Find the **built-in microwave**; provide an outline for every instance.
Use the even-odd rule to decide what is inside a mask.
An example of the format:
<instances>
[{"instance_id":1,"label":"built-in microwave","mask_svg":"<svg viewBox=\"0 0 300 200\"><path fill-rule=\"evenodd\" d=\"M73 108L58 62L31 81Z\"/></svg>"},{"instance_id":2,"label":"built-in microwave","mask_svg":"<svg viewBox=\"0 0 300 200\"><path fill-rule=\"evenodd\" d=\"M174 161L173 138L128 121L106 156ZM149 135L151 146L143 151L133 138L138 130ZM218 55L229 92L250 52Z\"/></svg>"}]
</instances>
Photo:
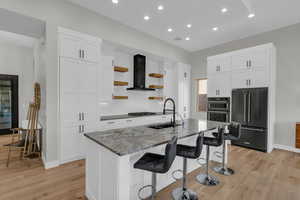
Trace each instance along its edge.
<instances>
[{"instance_id":1,"label":"built-in microwave","mask_svg":"<svg viewBox=\"0 0 300 200\"><path fill-rule=\"evenodd\" d=\"M229 122L230 120L230 98L208 98L208 104L207 115L207 119L211 121L224 122Z\"/></svg>"},{"instance_id":2,"label":"built-in microwave","mask_svg":"<svg viewBox=\"0 0 300 200\"><path fill-rule=\"evenodd\" d=\"M218 110L223 111L229 111L230 109L230 98L208 98L208 110L212 110L214 111Z\"/></svg>"}]
</instances>

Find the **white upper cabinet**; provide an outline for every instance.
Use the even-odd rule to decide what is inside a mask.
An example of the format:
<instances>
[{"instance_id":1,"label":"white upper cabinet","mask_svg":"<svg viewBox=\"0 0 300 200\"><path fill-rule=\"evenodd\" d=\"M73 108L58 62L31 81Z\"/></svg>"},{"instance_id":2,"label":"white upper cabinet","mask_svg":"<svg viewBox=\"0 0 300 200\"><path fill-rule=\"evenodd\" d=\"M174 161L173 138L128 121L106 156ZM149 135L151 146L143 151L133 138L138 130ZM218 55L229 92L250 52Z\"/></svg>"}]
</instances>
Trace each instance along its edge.
<instances>
[{"instance_id":1,"label":"white upper cabinet","mask_svg":"<svg viewBox=\"0 0 300 200\"><path fill-rule=\"evenodd\" d=\"M207 84L208 90L208 97L230 97L231 95L231 76L230 72L223 72L225 73L216 74L208 76L208 86Z\"/></svg>"},{"instance_id":2,"label":"white upper cabinet","mask_svg":"<svg viewBox=\"0 0 300 200\"><path fill-rule=\"evenodd\" d=\"M271 44L264 45L258 46L251 48L245 49L211 57L208 58L208 63L207 67L208 75L208 97L231 97L231 89L242 88L247 88L268 87L272 81L271 76L276 69L271 69L271 54L274 50L274 46ZM223 63L223 65L229 67L224 67L218 63Z\"/></svg>"},{"instance_id":3,"label":"white upper cabinet","mask_svg":"<svg viewBox=\"0 0 300 200\"><path fill-rule=\"evenodd\" d=\"M268 60L269 60L268 53L268 49L264 48L255 48L251 49L243 50L241 52L237 52L233 54L232 59L232 69L233 71L238 70L245 70L249 71L254 70L262 70L266 69L269 65Z\"/></svg>"},{"instance_id":4,"label":"white upper cabinet","mask_svg":"<svg viewBox=\"0 0 300 200\"><path fill-rule=\"evenodd\" d=\"M80 59L81 57L81 47L80 49L81 43L81 39L77 37L75 37L71 35L64 34L60 34L60 56L63 57L76 59Z\"/></svg>"},{"instance_id":5,"label":"white upper cabinet","mask_svg":"<svg viewBox=\"0 0 300 200\"><path fill-rule=\"evenodd\" d=\"M226 72L231 70L231 57L227 56L221 57L209 58L207 62L208 66L207 71L208 74L212 74Z\"/></svg>"},{"instance_id":6,"label":"white upper cabinet","mask_svg":"<svg viewBox=\"0 0 300 200\"><path fill-rule=\"evenodd\" d=\"M78 59L88 62L92 62L96 63L99 62L99 58L101 54L100 49L101 44L101 40L97 38L83 34L79 34L72 31L65 31L61 31L61 32L59 36L60 44L60 56L69 58Z\"/></svg>"},{"instance_id":7,"label":"white upper cabinet","mask_svg":"<svg viewBox=\"0 0 300 200\"><path fill-rule=\"evenodd\" d=\"M100 43L96 41L90 40L86 40L81 44L82 54L83 54L82 57L83 60L91 62L98 62L98 60L100 56L101 55L99 50L100 48Z\"/></svg>"}]
</instances>

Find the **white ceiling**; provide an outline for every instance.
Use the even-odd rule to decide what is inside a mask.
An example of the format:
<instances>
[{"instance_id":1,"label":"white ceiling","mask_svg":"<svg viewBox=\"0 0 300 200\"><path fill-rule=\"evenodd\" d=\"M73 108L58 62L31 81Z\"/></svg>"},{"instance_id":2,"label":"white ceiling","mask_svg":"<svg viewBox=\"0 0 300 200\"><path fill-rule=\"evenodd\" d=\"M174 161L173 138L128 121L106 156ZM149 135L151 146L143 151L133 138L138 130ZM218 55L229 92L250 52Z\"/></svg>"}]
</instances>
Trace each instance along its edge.
<instances>
[{"instance_id":1,"label":"white ceiling","mask_svg":"<svg viewBox=\"0 0 300 200\"><path fill-rule=\"evenodd\" d=\"M141 31L167 42L190 51L195 51L260 33L286 26L300 22L300 0L119 0L119 4L115 5L111 0L66 0L94 11ZM248 17L249 12L254 12L256 16L250 20ZM158 11L157 8L161 3L164 7L164 11ZM225 7L229 10L224 15L220 10ZM151 18L148 22L142 18L148 14ZM219 27L219 31L213 32L212 27ZM170 26L174 30L171 34L167 30ZM192 28L188 29L185 25L192 23ZM173 39L180 36L183 40L179 41ZM190 37L191 41L185 41L185 37Z\"/></svg>"}]
</instances>

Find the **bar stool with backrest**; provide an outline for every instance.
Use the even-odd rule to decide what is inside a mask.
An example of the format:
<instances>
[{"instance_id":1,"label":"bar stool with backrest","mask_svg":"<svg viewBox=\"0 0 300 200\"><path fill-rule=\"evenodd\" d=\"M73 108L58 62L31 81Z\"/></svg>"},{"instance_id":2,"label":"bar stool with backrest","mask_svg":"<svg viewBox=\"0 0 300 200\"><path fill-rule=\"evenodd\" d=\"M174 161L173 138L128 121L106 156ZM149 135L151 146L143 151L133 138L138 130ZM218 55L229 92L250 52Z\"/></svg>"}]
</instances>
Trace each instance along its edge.
<instances>
[{"instance_id":1,"label":"bar stool with backrest","mask_svg":"<svg viewBox=\"0 0 300 200\"><path fill-rule=\"evenodd\" d=\"M166 146L165 151L165 155L156 154L150 153L146 153L134 164L134 168L144 170L151 172L152 172L152 183L153 184L142 187L138 192L138 197L143 200L143 199L147 199L150 197L146 198L142 198L140 194L141 193L143 189L150 187L152 188L151 200L154 200L156 195L156 174L158 173L163 174L167 172L170 168L176 156L177 137L173 137Z\"/></svg>"},{"instance_id":2,"label":"bar stool with backrest","mask_svg":"<svg viewBox=\"0 0 300 200\"><path fill-rule=\"evenodd\" d=\"M224 136L224 129L222 128L218 128L218 131L215 135L218 137L204 137L203 140L203 144L206 145L206 172L203 174L199 174L196 178L198 182L204 185L210 186L214 186L219 184L219 180L215 177L209 174L208 169L209 171L209 164L210 150L210 146L214 146L217 147L222 145L223 144Z\"/></svg>"},{"instance_id":3,"label":"bar stool with backrest","mask_svg":"<svg viewBox=\"0 0 300 200\"><path fill-rule=\"evenodd\" d=\"M196 142L196 146L191 146L179 144L178 143L177 148L176 155L182 157L183 159L183 172L182 183L182 187L176 189L172 191L172 196L174 200L198 200L198 198L197 194L193 191L189 189L188 190L186 186L187 166L187 159L196 159L200 157L202 151L203 143L203 137L201 132L197 138ZM173 172L173 176L176 171L180 171L182 170L177 170Z\"/></svg>"},{"instance_id":4,"label":"bar stool with backrest","mask_svg":"<svg viewBox=\"0 0 300 200\"><path fill-rule=\"evenodd\" d=\"M241 135L241 125L238 123L233 122L229 125L228 126L228 133L225 133L224 136L223 148L222 157L222 165L220 166L216 166L212 168L213 170L214 171L220 174L229 176L230 175L234 174L234 170L231 169L226 166L225 161L225 155L226 141L228 140L232 141L239 140ZM214 136L217 137L217 134L213 133Z\"/></svg>"}]
</instances>

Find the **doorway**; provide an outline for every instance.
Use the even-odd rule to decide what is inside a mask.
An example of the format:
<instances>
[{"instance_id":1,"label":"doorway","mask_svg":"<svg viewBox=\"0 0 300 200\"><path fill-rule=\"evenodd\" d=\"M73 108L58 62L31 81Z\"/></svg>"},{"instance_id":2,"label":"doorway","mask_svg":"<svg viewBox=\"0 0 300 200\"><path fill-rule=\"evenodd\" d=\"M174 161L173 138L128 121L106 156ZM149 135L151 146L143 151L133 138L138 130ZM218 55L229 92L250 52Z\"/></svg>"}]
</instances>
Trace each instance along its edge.
<instances>
[{"instance_id":1,"label":"doorway","mask_svg":"<svg viewBox=\"0 0 300 200\"><path fill-rule=\"evenodd\" d=\"M19 111L18 104L19 106L18 87L18 76L16 75L1 75L0 73L0 135L5 135L11 133L11 129L13 128L17 128L18 127L19 119Z\"/></svg>"}]
</instances>

